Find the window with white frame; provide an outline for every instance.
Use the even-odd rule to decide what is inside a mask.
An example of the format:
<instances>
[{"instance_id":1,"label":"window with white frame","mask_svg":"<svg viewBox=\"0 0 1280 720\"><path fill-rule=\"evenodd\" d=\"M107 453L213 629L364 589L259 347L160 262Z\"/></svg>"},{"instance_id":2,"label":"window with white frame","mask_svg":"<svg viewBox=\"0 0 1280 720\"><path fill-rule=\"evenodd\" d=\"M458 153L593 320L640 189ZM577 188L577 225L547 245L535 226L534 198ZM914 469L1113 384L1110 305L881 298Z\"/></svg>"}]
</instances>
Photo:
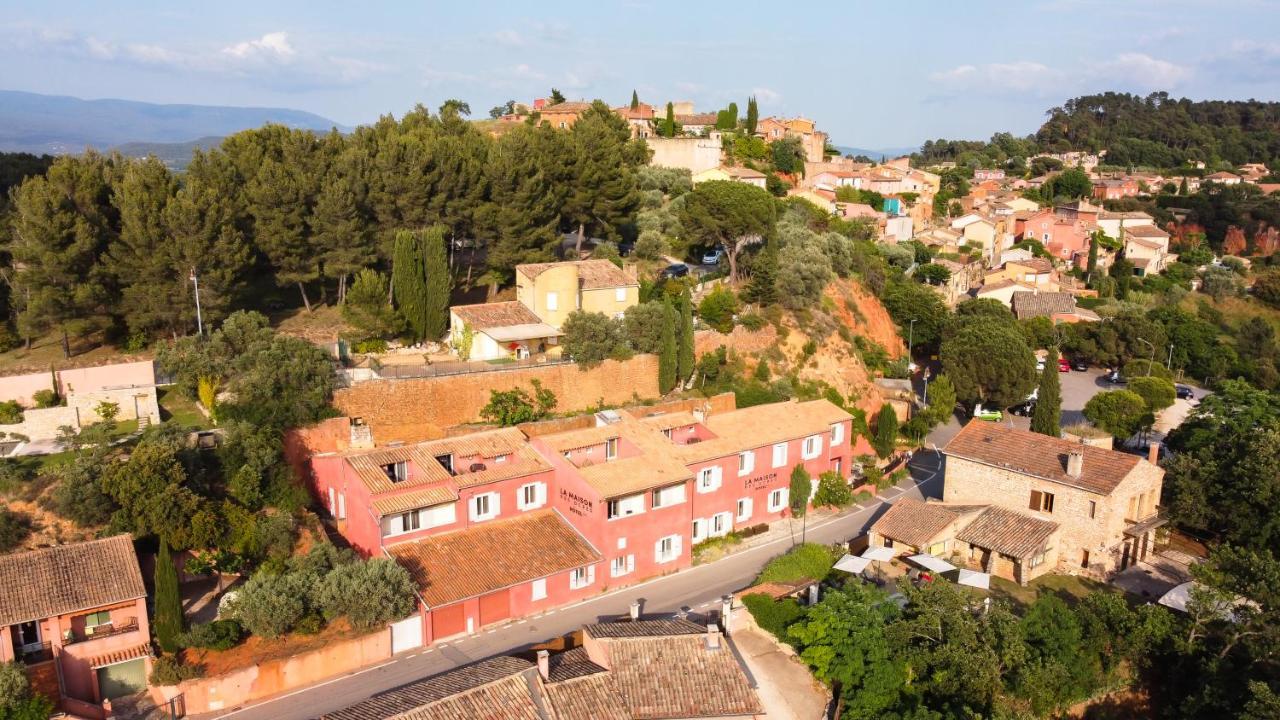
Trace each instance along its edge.
<instances>
[{"instance_id":1,"label":"window with white frame","mask_svg":"<svg viewBox=\"0 0 1280 720\"><path fill-rule=\"evenodd\" d=\"M807 460L816 458L820 455L822 447L820 435L813 435L805 438L802 445L802 458Z\"/></svg>"},{"instance_id":2,"label":"window with white frame","mask_svg":"<svg viewBox=\"0 0 1280 720\"><path fill-rule=\"evenodd\" d=\"M753 502L751 498L740 498L736 504L736 514L738 522L744 522L749 520L752 514L752 509Z\"/></svg>"},{"instance_id":3,"label":"window with white frame","mask_svg":"<svg viewBox=\"0 0 1280 720\"><path fill-rule=\"evenodd\" d=\"M655 544L655 561L660 564L671 562L678 559L681 555L681 546L682 540L679 535L671 535L659 539Z\"/></svg>"},{"instance_id":4,"label":"window with white frame","mask_svg":"<svg viewBox=\"0 0 1280 720\"><path fill-rule=\"evenodd\" d=\"M473 497L470 504L471 510L471 521L480 521L492 519L498 515L500 511L500 496L496 493L486 493Z\"/></svg>"},{"instance_id":5,"label":"window with white frame","mask_svg":"<svg viewBox=\"0 0 1280 720\"><path fill-rule=\"evenodd\" d=\"M720 512L711 517L709 535L712 537L719 537L728 534L732 529L733 524L731 512Z\"/></svg>"},{"instance_id":6,"label":"window with white frame","mask_svg":"<svg viewBox=\"0 0 1280 720\"><path fill-rule=\"evenodd\" d=\"M411 532L420 529L420 519L418 510L402 513L400 517L401 528L401 532Z\"/></svg>"},{"instance_id":7,"label":"window with white frame","mask_svg":"<svg viewBox=\"0 0 1280 720\"><path fill-rule=\"evenodd\" d=\"M553 311L558 310L558 296L556 292L548 292L546 295L546 309Z\"/></svg>"},{"instance_id":8,"label":"window with white frame","mask_svg":"<svg viewBox=\"0 0 1280 720\"><path fill-rule=\"evenodd\" d=\"M779 443L772 446L772 468L779 468L785 465L787 461L787 443Z\"/></svg>"},{"instance_id":9,"label":"window with white frame","mask_svg":"<svg viewBox=\"0 0 1280 720\"><path fill-rule=\"evenodd\" d=\"M619 577L624 576L634 571L634 553L629 555L617 557L612 560L610 568L610 573L611 577Z\"/></svg>"},{"instance_id":10,"label":"window with white frame","mask_svg":"<svg viewBox=\"0 0 1280 720\"><path fill-rule=\"evenodd\" d=\"M754 470L755 451L745 451L738 454L738 476L745 476Z\"/></svg>"},{"instance_id":11,"label":"window with white frame","mask_svg":"<svg viewBox=\"0 0 1280 720\"><path fill-rule=\"evenodd\" d=\"M686 485L683 483L652 490L652 508L656 509L684 503L686 499Z\"/></svg>"},{"instance_id":12,"label":"window with white frame","mask_svg":"<svg viewBox=\"0 0 1280 720\"><path fill-rule=\"evenodd\" d=\"M611 499L607 502L607 519L613 519L643 513L645 495L642 493Z\"/></svg>"},{"instance_id":13,"label":"window with white frame","mask_svg":"<svg viewBox=\"0 0 1280 720\"><path fill-rule=\"evenodd\" d=\"M531 582L531 600L540 600L545 599L547 595L545 578L539 578Z\"/></svg>"},{"instance_id":14,"label":"window with white frame","mask_svg":"<svg viewBox=\"0 0 1280 720\"><path fill-rule=\"evenodd\" d=\"M692 526L691 541L695 544L705 539L708 535L707 531L708 523L706 519L702 518L697 518L692 521Z\"/></svg>"},{"instance_id":15,"label":"window with white frame","mask_svg":"<svg viewBox=\"0 0 1280 720\"><path fill-rule=\"evenodd\" d=\"M842 423L836 423L831 426L831 438L830 442L831 446L838 446L843 442L844 434L844 427Z\"/></svg>"},{"instance_id":16,"label":"window with white frame","mask_svg":"<svg viewBox=\"0 0 1280 720\"><path fill-rule=\"evenodd\" d=\"M721 485L721 467L715 467L705 468L699 472L697 488L699 493L708 493L718 489Z\"/></svg>"},{"instance_id":17,"label":"window with white frame","mask_svg":"<svg viewBox=\"0 0 1280 720\"><path fill-rule=\"evenodd\" d=\"M768 508L769 512L778 512L788 505L789 491L787 488L780 488L771 491L768 497Z\"/></svg>"},{"instance_id":18,"label":"window with white frame","mask_svg":"<svg viewBox=\"0 0 1280 720\"><path fill-rule=\"evenodd\" d=\"M520 510L529 510L541 507L546 503L547 493L547 488L545 483L537 482L524 484L520 487L517 495L518 501L518 506Z\"/></svg>"},{"instance_id":19,"label":"window with white frame","mask_svg":"<svg viewBox=\"0 0 1280 720\"><path fill-rule=\"evenodd\" d=\"M571 590L577 590L591 585L594 581L594 566L587 566L589 567L577 568L570 572L569 586Z\"/></svg>"},{"instance_id":20,"label":"window with white frame","mask_svg":"<svg viewBox=\"0 0 1280 720\"><path fill-rule=\"evenodd\" d=\"M612 438L608 438L605 443L605 460L612 460L617 457L618 447L618 440L617 436Z\"/></svg>"},{"instance_id":21,"label":"window with white frame","mask_svg":"<svg viewBox=\"0 0 1280 720\"><path fill-rule=\"evenodd\" d=\"M616 302L626 302L627 298L627 289L624 287L620 287L615 289L615 298Z\"/></svg>"},{"instance_id":22,"label":"window with white frame","mask_svg":"<svg viewBox=\"0 0 1280 720\"><path fill-rule=\"evenodd\" d=\"M616 545L618 550L623 550L627 548L627 537L618 537Z\"/></svg>"}]
</instances>

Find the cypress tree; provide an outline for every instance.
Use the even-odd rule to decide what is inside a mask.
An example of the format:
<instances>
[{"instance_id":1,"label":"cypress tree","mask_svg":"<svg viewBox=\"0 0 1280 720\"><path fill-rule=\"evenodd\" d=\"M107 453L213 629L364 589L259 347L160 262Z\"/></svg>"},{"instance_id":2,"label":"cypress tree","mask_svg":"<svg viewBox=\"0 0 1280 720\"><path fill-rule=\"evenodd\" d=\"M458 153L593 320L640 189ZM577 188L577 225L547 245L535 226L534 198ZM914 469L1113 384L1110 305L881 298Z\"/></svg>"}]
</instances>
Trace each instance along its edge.
<instances>
[{"instance_id":1,"label":"cypress tree","mask_svg":"<svg viewBox=\"0 0 1280 720\"><path fill-rule=\"evenodd\" d=\"M1058 353L1056 348L1051 348L1047 357L1038 390L1038 397L1031 421L1030 429L1034 432L1054 437L1060 437L1061 396L1058 363Z\"/></svg>"},{"instance_id":2,"label":"cypress tree","mask_svg":"<svg viewBox=\"0 0 1280 720\"><path fill-rule=\"evenodd\" d=\"M664 394L671 391L676 386L677 360L677 347L676 330L678 317L669 297L663 301L664 320L662 330L659 357L659 389Z\"/></svg>"},{"instance_id":3,"label":"cypress tree","mask_svg":"<svg viewBox=\"0 0 1280 720\"><path fill-rule=\"evenodd\" d=\"M731 121L730 129L734 129L737 127L739 116L739 109L735 102L731 102L728 107L728 116Z\"/></svg>"},{"instance_id":4,"label":"cypress tree","mask_svg":"<svg viewBox=\"0 0 1280 720\"><path fill-rule=\"evenodd\" d=\"M393 255L392 282L392 293L395 306L404 318L414 339L420 340L426 337L427 325L427 287L423 247L419 235L406 230L396 232Z\"/></svg>"},{"instance_id":5,"label":"cypress tree","mask_svg":"<svg viewBox=\"0 0 1280 720\"><path fill-rule=\"evenodd\" d=\"M872 443L879 457L885 458L892 454L895 447L898 430L898 422L895 411L892 405L886 402L881 407L875 422L875 436Z\"/></svg>"},{"instance_id":6,"label":"cypress tree","mask_svg":"<svg viewBox=\"0 0 1280 720\"><path fill-rule=\"evenodd\" d=\"M756 97L752 96L748 99L746 122L746 129L748 134L754 135L758 125L758 109Z\"/></svg>"},{"instance_id":7,"label":"cypress tree","mask_svg":"<svg viewBox=\"0 0 1280 720\"><path fill-rule=\"evenodd\" d=\"M673 137L675 133L675 125L673 107L672 103L668 101L666 108L666 117L664 129L664 135L667 137Z\"/></svg>"},{"instance_id":8,"label":"cypress tree","mask_svg":"<svg viewBox=\"0 0 1280 720\"><path fill-rule=\"evenodd\" d=\"M692 299L690 291L686 287L680 299L680 316L677 361L677 379L682 382L688 379L692 375L694 364L694 340L692 316Z\"/></svg>"},{"instance_id":9,"label":"cypress tree","mask_svg":"<svg viewBox=\"0 0 1280 720\"><path fill-rule=\"evenodd\" d=\"M155 630L157 642L165 652L173 653L179 649L179 637L183 630L183 616L179 594L177 573L171 557L168 543L162 539L156 561L154 578L155 598Z\"/></svg>"},{"instance_id":10,"label":"cypress tree","mask_svg":"<svg viewBox=\"0 0 1280 720\"><path fill-rule=\"evenodd\" d=\"M424 268L426 273L424 335L425 339L437 340L443 336L447 328L449 303L452 286L452 277L449 269L447 252L445 248L445 227L437 224L423 233Z\"/></svg>"},{"instance_id":11,"label":"cypress tree","mask_svg":"<svg viewBox=\"0 0 1280 720\"><path fill-rule=\"evenodd\" d=\"M1090 237L1090 242L1087 266L1087 275L1092 282L1092 274L1096 272L1099 246L1099 239L1098 234L1102 231L1095 231Z\"/></svg>"},{"instance_id":12,"label":"cypress tree","mask_svg":"<svg viewBox=\"0 0 1280 720\"><path fill-rule=\"evenodd\" d=\"M630 110L635 110L639 109L639 101L637 92L633 88L633 92L630 105Z\"/></svg>"},{"instance_id":13,"label":"cypress tree","mask_svg":"<svg viewBox=\"0 0 1280 720\"><path fill-rule=\"evenodd\" d=\"M1188 183L1185 175L1181 180L1179 185L1177 194L1181 196L1185 196L1189 194Z\"/></svg>"}]
</instances>

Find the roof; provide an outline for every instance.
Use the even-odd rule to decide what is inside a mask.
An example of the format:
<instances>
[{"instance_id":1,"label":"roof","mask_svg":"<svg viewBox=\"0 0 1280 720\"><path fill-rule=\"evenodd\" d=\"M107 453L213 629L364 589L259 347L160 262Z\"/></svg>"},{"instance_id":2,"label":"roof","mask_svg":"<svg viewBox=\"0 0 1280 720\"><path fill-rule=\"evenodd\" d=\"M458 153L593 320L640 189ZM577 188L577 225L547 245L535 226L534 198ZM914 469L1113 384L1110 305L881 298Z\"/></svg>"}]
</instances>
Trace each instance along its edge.
<instances>
[{"instance_id":1,"label":"roof","mask_svg":"<svg viewBox=\"0 0 1280 720\"><path fill-rule=\"evenodd\" d=\"M456 501L459 496L454 488L446 486L432 486L408 492L373 499L372 505L378 516L386 516L401 513L409 510Z\"/></svg>"},{"instance_id":2,"label":"roof","mask_svg":"<svg viewBox=\"0 0 1280 720\"><path fill-rule=\"evenodd\" d=\"M852 419L850 414L825 399L803 402L792 401L760 405L719 413L709 413L704 424L716 437L694 444L677 446L676 454L685 464L724 457L746 450L800 438L830 430L830 425Z\"/></svg>"},{"instance_id":3,"label":"roof","mask_svg":"<svg viewBox=\"0 0 1280 720\"><path fill-rule=\"evenodd\" d=\"M0 627L108 606L145 597L146 593L131 536L123 534L103 539L23 552L0 555Z\"/></svg>"},{"instance_id":4,"label":"roof","mask_svg":"<svg viewBox=\"0 0 1280 720\"><path fill-rule=\"evenodd\" d=\"M1122 229L1128 235L1140 237L1154 237L1166 239L1170 237L1170 233L1154 225L1144 224L1145 225L1126 226Z\"/></svg>"},{"instance_id":5,"label":"roof","mask_svg":"<svg viewBox=\"0 0 1280 720\"><path fill-rule=\"evenodd\" d=\"M1235 174L1223 171L1219 171L1205 177L1206 180L1211 180L1220 179L1224 180L1229 179L1240 179L1240 176Z\"/></svg>"},{"instance_id":6,"label":"roof","mask_svg":"<svg viewBox=\"0 0 1280 720\"><path fill-rule=\"evenodd\" d=\"M945 455L980 463L1107 496L1144 460L1134 455L1105 449L975 419L969 422L942 450ZM1085 453L1080 477L1072 477L1066 473L1067 458L1073 450Z\"/></svg>"},{"instance_id":7,"label":"roof","mask_svg":"<svg viewBox=\"0 0 1280 720\"><path fill-rule=\"evenodd\" d=\"M376 493L432 484L455 489L515 478L550 470L551 466L540 456L526 445L523 433L515 428L505 428L399 446L345 452L347 462L371 493ZM412 470L406 480L393 482L382 468L387 465L401 462L412 463ZM451 475L435 458L444 455L452 455L456 475Z\"/></svg>"},{"instance_id":8,"label":"roof","mask_svg":"<svg viewBox=\"0 0 1280 720\"><path fill-rule=\"evenodd\" d=\"M498 343L535 339L558 337L564 334L551 325L544 323L529 323L525 324L491 328L481 331Z\"/></svg>"},{"instance_id":9,"label":"roof","mask_svg":"<svg viewBox=\"0 0 1280 720\"><path fill-rule=\"evenodd\" d=\"M392 717L437 720L468 720L481 717L491 720L537 720L542 717L534 702L529 684L536 669L531 662L516 657L498 656L455 670L416 681L377 695L350 707L323 716L324 720L369 720Z\"/></svg>"},{"instance_id":10,"label":"roof","mask_svg":"<svg viewBox=\"0 0 1280 720\"><path fill-rule=\"evenodd\" d=\"M1042 552L1048 539L1059 527L1058 523L1039 519L1019 512L996 506L986 509L958 533L955 539L1017 558L1025 558Z\"/></svg>"},{"instance_id":11,"label":"roof","mask_svg":"<svg viewBox=\"0 0 1280 720\"><path fill-rule=\"evenodd\" d=\"M624 272L610 261L602 259L589 259L576 261L524 264L515 266L517 273L533 280L548 270L569 266L576 266L581 289L586 290L632 286L638 286L638 281Z\"/></svg>"},{"instance_id":12,"label":"roof","mask_svg":"<svg viewBox=\"0 0 1280 720\"><path fill-rule=\"evenodd\" d=\"M1147 213L1140 211L1103 211L1099 213L1099 220L1153 220L1152 216Z\"/></svg>"},{"instance_id":13,"label":"roof","mask_svg":"<svg viewBox=\"0 0 1280 720\"><path fill-rule=\"evenodd\" d=\"M90 668L99 668L122 663L141 658L152 656L153 652L150 642L144 642L129 646L120 648L89 658L88 663Z\"/></svg>"},{"instance_id":14,"label":"roof","mask_svg":"<svg viewBox=\"0 0 1280 720\"><path fill-rule=\"evenodd\" d=\"M583 647L581 646L550 656L548 682L558 682L591 675L607 671L607 669L593 662Z\"/></svg>"},{"instance_id":15,"label":"roof","mask_svg":"<svg viewBox=\"0 0 1280 720\"><path fill-rule=\"evenodd\" d=\"M602 642L610 659L611 675L632 716L638 719L709 717L760 714L763 710L727 639L722 637L718 649L709 649L707 634L606 639Z\"/></svg>"},{"instance_id":16,"label":"roof","mask_svg":"<svg viewBox=\"0 0 1280 720\"><path fill-rule=\"evenodd\" d=\"M444 605L598 562L602 556L554 510L547 509L506 519L487 522L466 528L388 547L387 553L409 572L428 608Z\"/></svg>"},{"instance_id":17,"label":"roof","mask_svg":"<svg viewBox=\"0 0 1280 720\"><path fill-rule=\"evenodd\" d=\"M701 635L706 633L706 627L678 618L661 619L598 623L584 626L584 632L596 638L607 638L616 639L620 638L663 637L677 635Z\"/></svg>"},{"instance_id":18,"label":"roof","mask_svg":"<svg viewBox=\"0 0 1280 720\"><path fill-rule=\"evenodd\" d=\"M674 114L675 121L682 125L713 125L717 122L717 117L716 113L695 113L691 114Z\"/></svg>"},{"instance_id":19,"label":"roof","mask_svg":"<svg viewBox=\"0 0 1280 720\"><path fill-rule=\"evenodd\" d=\"M1015 291L1011 297L1011 305L1014 314L1019 320L1038 317L1048 317L1059 314L1067 314L1074 313L1076 309L1076 299L1070 293L1060 292L1034 291Z\"/></svg>"},{"instance_id":20,"label":"roof","mask_svg":"<svg viewBox=\"0 0 1280 720\"><path fill-rule=\"evenodd\" d=\"M544 114L551 113L559 113L582 112L590 108L592 103L577 101L567 101L552 105L548 105L543 107L540 112Z\"/></svg>"},{"instance_id":21,"label":"roof","mask_svg":"<svg viewBox=\"0 0 1280 720\"><path fill-rule=\"evenodd\" d=\"M612 674L599 667L599 672L565 680L555 681L554 669L550 682L544 683L543 687L553 709L556 720L633 720L633 716L625 703Z\"/></svg>"},{"instance_id":22,"label":"roof","mask_svg":"<svg viewBox=\"0 0 1280 720\"><path fill-rule=\"evenodd\" d=\"M767 178L765 174L750 168L735 166L723 166L719 168L731 177L741 179L762 179Z\"/></svg>"},{"instance_id":23,"label":"roof","mask_svg":"<svg viewBox=\"0 0 1280 720\"><path fill-rule=\"evenodd\" d=\"M919 548L927 547L929 543L962 515L973 509L967 506L959 509L936 503L929 503L909 497L902 497L896 502L869 528L870 532Z\"/></svg>"},{"instance_id":24,"label":"roof","mask_svg":"<svg viewBox=\"0 0 1280 720\"><path fill-rule=\"evenodd\" d=\"M676 451L680 448L661 433L661 428L644 421L639 421L624 415L620 421L606 425L545 435L538 439L556 453L602 444L610 438L622 438L628 446L615 459L576 464L575 467L584 480L606 499L691 480L694 475L679 458Z\"/></svg>"},{"instance_id":25,"label":"roof","mask_svg":"<svg viewBox=\"0 0 1280 720\"><path fill-rule=\"evenodd\" d=\"M523 304L516 301L454 306L450 307L450 312L477 331L497 327L503 327L542 323L541 319Z\"/></svg>"},{"instance_id":26,"label":"roof","mask_svg":"<svg viewBox=\"0 0 1280 720\"><path fill-rule=\"evenodd\" d=\"M1054 267L1051 261L1045 258L1038 257L1034 257L1006 261L1031 269L1037 273L1051 273Z\"/></svg>"}]
</instances>

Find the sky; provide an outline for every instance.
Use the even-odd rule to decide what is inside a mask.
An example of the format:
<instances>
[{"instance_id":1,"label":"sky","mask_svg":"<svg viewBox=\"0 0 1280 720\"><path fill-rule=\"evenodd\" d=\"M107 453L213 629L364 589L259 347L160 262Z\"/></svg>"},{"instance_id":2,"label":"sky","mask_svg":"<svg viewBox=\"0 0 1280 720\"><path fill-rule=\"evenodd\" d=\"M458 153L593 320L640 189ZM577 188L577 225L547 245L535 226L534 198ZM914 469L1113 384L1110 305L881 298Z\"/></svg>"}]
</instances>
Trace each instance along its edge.
<instances>
[{"instance_id":1,"label":"sky","mask_svg":"<svg viewBox=\"0 0 1280 720\"><path fill-rule=\"evenodd\" d=\"M528 101L557 88L569 99L601 98L614 105L627 103L634 88L646 103L691 99L702 112L757 96L762 114L812 117L836 144L875 149L917 145L928 138L985 139L998 130L1027 134L1040 126L1046 110L1073 96L1107 90L1147 93L1158 89L1194 99L1280 99L1280 0L1068 0L876 2L660 2L656 0L505 2L221 0L217 3L0 0L0 89L165 103L285 107L311 111L345 125L367 123L386 113L399 115L419 103L435 108L449 97L466 100L477 117L509 99Z\"/></svg>"}]
</instances>

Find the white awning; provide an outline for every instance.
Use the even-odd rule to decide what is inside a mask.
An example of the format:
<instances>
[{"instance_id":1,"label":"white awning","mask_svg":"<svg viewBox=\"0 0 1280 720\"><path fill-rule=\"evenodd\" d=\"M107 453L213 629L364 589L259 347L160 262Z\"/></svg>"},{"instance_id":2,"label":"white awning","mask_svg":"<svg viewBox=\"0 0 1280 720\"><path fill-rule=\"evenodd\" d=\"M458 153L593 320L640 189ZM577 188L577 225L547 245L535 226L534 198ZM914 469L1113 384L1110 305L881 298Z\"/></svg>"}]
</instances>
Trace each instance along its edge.
<instances>
[{"instance_id":1,"label":"white awning","mask_svg":"<svg viewBox=\"0 0 1280 720\"><path fill-rule=\"evenodd\" d=\"M846 554L833 565L835 569L851 573L861 573L872 561L864 557L853 556L849 554Z\"/></svg>"},{"instance_id":2,"label":"white awning","mask_svg":"<svg viewBox=\"0 0 1280 720\"><path fill-rule=\"evenodd\" d=\"M1197 584L1193 582L1186 582L1176 586L1161 596L1157 602L1160 604L1182 612L1186 612L1187 604L1190 598L1190 590Z\"/></svg>"},{"instance_id":3,"label":"white awning","mask_svg":"<svg viewBox=\"0 0 1280 720\"><path fill-rule=\"evenodd\" d=\"M891 561L895 557L897 553L896 549L887 547L868 547L860 556L872 561L885 562Z\"/></svg>"},{"instance_id":4,"label":"white awning","mask_svg":"<svg viewBox=\"0 0 1280 720\"><path fill-rule=\"evenodd\" d=\"M934 572L941 573L947 572L956 569L953 565L946 561L929 554L918 554L907 558L908 560Z\"/></svg>"},{"instance_id":5,"label":"white awning","mask_svg":"<svg viewBox=\"0 0 1280 720\"><path fill-rule=\"evenodd\" d=\"M991 577L989 574L960 568L956 582L960 585L964 585L982 589L989 590Z\"/></svg>"},{"instance_id":6,"label":"white awning","mask_svg":"<svg viewBox=\"0 0 1280 720\"><path fill-rule=\"evenodd\" d=\"M518 325L491 327L478 331L498 342L510 342L524 340L559 337L563 334L550 325L541 323L531 323Z\"/></svg>"}]
</instances>

